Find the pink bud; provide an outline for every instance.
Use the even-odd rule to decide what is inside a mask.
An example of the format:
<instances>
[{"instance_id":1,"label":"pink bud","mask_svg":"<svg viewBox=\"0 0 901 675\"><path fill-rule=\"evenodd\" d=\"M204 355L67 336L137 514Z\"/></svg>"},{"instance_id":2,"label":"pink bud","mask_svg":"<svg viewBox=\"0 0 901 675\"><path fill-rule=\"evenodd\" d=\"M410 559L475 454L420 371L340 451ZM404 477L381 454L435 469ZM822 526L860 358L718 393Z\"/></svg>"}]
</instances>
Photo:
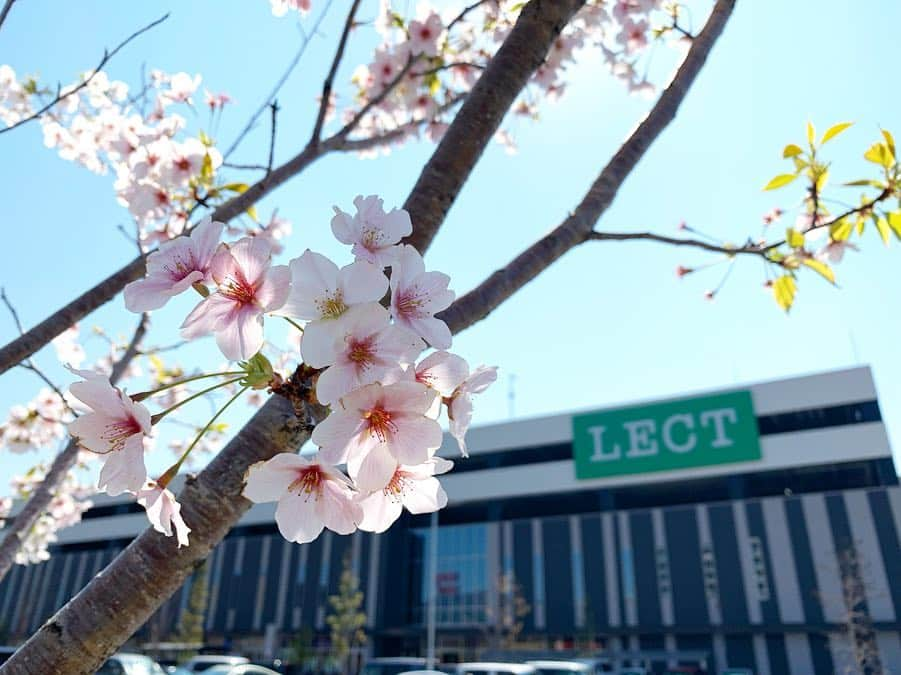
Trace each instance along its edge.
<instances>
[{"instance_id":1,"label":"pink bud","mask_svg":"<svg viewBox=\"0 0 901 675\"><path fill-rule=\"evenodd\" d=\"M690 273L694 271L692 268L685 267L681 265L676 267L675 273L678 278L681 278Z\"/></svg>"},{"instance_id":2,"label":"pink bud","mask_svg":"<svg viewBox=\"0 0 901 675\"><path fill-rule=\"evenodd\" d=\"M704 293L704 298L709 301L713 301L715 296L715 291L709 290Z\"/></svg>"}]
</instances>

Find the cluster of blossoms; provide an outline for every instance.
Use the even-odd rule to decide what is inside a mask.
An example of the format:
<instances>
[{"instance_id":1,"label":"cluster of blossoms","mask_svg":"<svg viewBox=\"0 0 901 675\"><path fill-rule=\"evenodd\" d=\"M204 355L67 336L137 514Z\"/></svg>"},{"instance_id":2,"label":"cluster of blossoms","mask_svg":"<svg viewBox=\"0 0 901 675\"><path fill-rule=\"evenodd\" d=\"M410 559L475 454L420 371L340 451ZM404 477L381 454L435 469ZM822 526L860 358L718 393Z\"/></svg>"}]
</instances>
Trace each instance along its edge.
<instances>
[{"instance_id":1,"label":"cluster of blossoms","mask_svg":"<svg viewBox=\"0 0 901 675\"><path fill-rule=\"evenodd\" d=\"M34 399L26 405L14 405L9 411L7 420L0 425L0 446L14 453L21 453L35 451L49 446L64 438L66 431L65 423L71 418L71 414L65 403L57 393L48 388L42 388Z\"/></svg>"},{"instance_id":2,"label":"cluster of blossoms","mask_svg":"<svg viewBox=\"0 0 901 675\"><path fill-rule=\"evenodd\" d=\"M283 17L291 10L297 11L302 15L307 14L311 8L311 0L270 0L272 15L278 17Z\"/></svg>"},{"instance_id":3,"label":"cluster of blossoms","mask_svg":"<svg viewBox=\"0 0 901 675\"><path fill-rule=\"evenodd\" d=\"M306 368L315 372L314 395L330 413L316 425L311 438L319 451L311 455L283 454L250 467L244 496L256 502L279 501L276 518L280 531L290 541L311 542L325 527L344 535L358 528L383 532L406 509L417 514L442 509L448 499L435 476L450 470L453 462L434 456L444 437L438 420L444 407L451 430L465 456L465 435L472 417L472 397L496 380L496 367L471 370L464 359L449 352L452 332L436 315L454 301L447 274L426 270L422 256L412 247L399 242L413 231L409 216L404 210L385 210L378 196L356 197L354 215L336 208L331 224L334 237L350 247L355 260L341 268L324 255L308 250L285 266L272 264L272 245L265 237L245 237L230 243L220 243L225 225L205 219L189 235L166 242L147 258L147 276L126 287L125 305L135 313L159 309L173 296L193 288L202 298L183 322L181 332L186 340L212 334L226 359L239 362L239 370L191 377L233 377L210 388L238 386L239 390L213 419L243 392L276 387L282 380L259 350L264 345L264 316L282 316L300 331L299 354ZM167 485L204 433L188 446L177 463L158 478L150 480L144 462L145 443L156 423L192 396L152 416L142 400L181 384L177 381L131 397L94 372L80 372L85 380L71 385L71 394L91 409L68 426L71 434L104 461L98 486L113 495L131 491L146 508L153 527L186 545L189 530Z\"/></svg>"},{"instance_id":4,"label":"cluster of blossoms","mask_svg":"<svg viewBox=\"0 0 901 675\"><path fill-rule=\"evenodd\" d=\"M56 149L62 159L75 162L98 174L115 174L114 188L119 202L128 209L137 224L141 240L149 244L176 236L184 230L190 208L212 190L217 169L221 166L222 158L211 139L201 132L198 137L185 137L186 119L172 110L178 105L191 107L201 79L186 73L168 74L154 69L143 91L130 98L127 83L111 80L104 71L83 73L78 81L60 89L60 100L40 116L45 146ZM55 96L54 92L41 88L32 77L20 82L11 68L0 65L0 119L11 125L28 116ZM206 93L206 100L212 112L229 101L227 95ZM146 113L141 109L149 103L150 111Z\"/></svg>"},{"instance_id":5,"label":"cluster of blossoms","mask_svg":"<svg viewBox=\"0 0 901 675\"><path fill-rule=\"evenodd\" d=\"M21 545L16 554L15 564L31 564L41 562L49 558L48 546L57 541L57 532L61 529L77 524L81 519L83 513L93 506L89 498L96 491L92 488L80 482L75 471L69 471L54 491L52 499L45 513L40 516L29 531L24 534ZM15 497L23 500L28 498L37 486L43 482L47 469L42 463L30 470L23 476L13 478L11 485ZM0 499L0 527L12 508L12 498Z\"/></svg>"},{"instance_id":6,"label":"cluster of blossoms","mask_svg":"<svg viewBox=\"0 0 901 675\"><path fill-rule=\"evenodd\" d=\"M375 136L406 129L408 133L391 133L391 142L399 143L417 131L422 121L429 140L438 140L446 129L445 115L475 83L481 71L509 34L524 3L507 0L490 0L462 15L459 7L440 11L428 3L418 3L416 17L408 20L392 10L390 2L383 2L380 15L375 24L382 38L370 63L359 66L351 79L357 88L356 104L343 111L344 123L354 118L363 107L372 106L359 125L365 136ZM674 31L671 23L652 29L652 18L662 13L660 0L593 0L566 26L514 108L519 116L536 118L539 102L558 99L564 92L566 71L582 48L599 50L612 73L626 84L632 93L649 96L655 89L639 71L638 64L653 39ZM509 133L501 130L497 140L508 145L512 143ZM671 22L675 21L674 8L664 15Z\"/></svg>"}]
</instances>

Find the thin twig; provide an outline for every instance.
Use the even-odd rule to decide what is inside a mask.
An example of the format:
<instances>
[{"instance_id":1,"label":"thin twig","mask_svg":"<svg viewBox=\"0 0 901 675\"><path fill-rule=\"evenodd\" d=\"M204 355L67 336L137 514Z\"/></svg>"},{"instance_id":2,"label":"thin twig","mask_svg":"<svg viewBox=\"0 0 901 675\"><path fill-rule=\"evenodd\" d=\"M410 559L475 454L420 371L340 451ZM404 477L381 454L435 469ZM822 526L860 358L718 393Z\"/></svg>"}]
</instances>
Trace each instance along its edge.
<instances>
[{"instance_id":1,"label":"thin twig","mask_svg":"<svg viewBox=\"0 0 901 675\"><path fill-rule=\"evenodd\" d=\"M418 60L418 56L416 57L411 56L405 65L391 81L375 96L368 101L341 130L334 135L334 137L341 138L345 138L373 108L381 104L408 73L413 64Z\"/></svg>"},{"instance_id":2,"label":"thin twig","mask_svg":"<svg viewBox=\"0 0 901 675\"><path fill-rule=\"evenodd\" d=\"M163 22L169 17L168 13L137 31L124 40L111 51L105 51L101 60L88 77L68 92L62 94L61 87L57 85L57 94L53 99L33 114L20 120L13 125L0 129L0 134L8 132L28 122L38 118L62 100L76 93L83 88L87 86L108 62L123 48L133 40Z\"/></svg>"},{"instance_id":3,"label":"thin twig","mask_svg":"<svg viewBox=\"0 0 901 675\"><path fill-rule=\"evenodd\" d=\"M225 162L221 165L224 167L239 170L255 170L266 171L270 168L261 164L241 164L235 163Z\"/></svg>"},{"instance_id":4,"label":"thin twig","mask_svg":"<svg viewBox=\"0 0 901 675\"><path fill-rule=\"evenodd\" d=\"M343 58L349 34L354 25L355 16L360 4L360 0L354 0L348 13L340 39L328 73L324 82L319 109L310 139L310 144L316 145L320 142L322 129L329 106L333 84L339 66Z\"/></svg>"},{"instance_id":5,"label":"thin twig","mask_svg":"<svg viewBox=\"0 0 901 675\"><path fill-rule=\"evenodd\" d=\"M275 98L302 58L311 40L312 35L316 35L321 24L331 7L333 1L329 0L314 24L310 35L304 34L300 47L278 80L270 93L248 121L245 126L225 152L222 158L227 159L237 148L244 139L255 126L260 116L264 113Z\"/></svg>"},{"instance_id":6,"label":"thin twig","mask_svg":"<svg viewBox=\"0 0 901 675\"><path fill-rule=\"evenodd\" d=\"M8 15L15 1L16 0L6 0L4 5L2 11L0 11L0 26L1 28Z\"/></svg>"},{"instance_id":7,"label":"thin twig","mask_svg":"<svg viewBox=\"0 0 901 675\"><path fill-rule=\"evenodd\" d=\"M271 173L274 160L274 154L276 141L277 117L279 109L277 99L270 104L271 114L271 132L269 149L268 162L266 169L266 173L267 175Z\"/></svg>"},{"instance_id":8,"label":"thin twig","mask_svg":"<svg viewBox=\"0 0 901 675\"><path fill-rule=\"evenodd\" d=\"M487 2L487 0L479 0L464 8L447 26L446 29L448 33L457 24L463 21L468 14Z\"/></svg>"}]
</instances>

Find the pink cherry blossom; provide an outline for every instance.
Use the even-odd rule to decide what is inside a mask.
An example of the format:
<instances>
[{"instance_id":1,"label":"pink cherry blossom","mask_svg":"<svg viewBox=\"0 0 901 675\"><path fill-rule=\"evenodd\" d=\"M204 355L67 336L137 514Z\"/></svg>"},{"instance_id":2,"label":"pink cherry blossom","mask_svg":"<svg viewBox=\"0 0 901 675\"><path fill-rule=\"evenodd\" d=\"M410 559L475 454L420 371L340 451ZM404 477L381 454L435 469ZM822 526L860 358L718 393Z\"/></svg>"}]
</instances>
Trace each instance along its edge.
<instances>
[{"instance_id":1,"label":"pink cherry blossom","mask_svg":"<svg viewBox=\"0 0 901 675\"><path fill-rule=\"evenodd\" d=\"M290 453L282 453L264 462L255 463L248 469L243 495L254 503L277 501L276 521L282 535L289 541L303 543L314 541L325 527L339 534L351 534L363 517L362 510L354 501L349 482L340 472L315 458L309 459Z\"/></svg>"},{"instance_id":2,"label":"pink cherry blossom","mask_svg":"<svg viewBox=\"0 0 901 675\"><path fill-rule=\"evenodd\" d=\"M412 226L408 212L401 209L393 209L386 214L383 208L383 200L375 195L366 197L358 196L353 201L358 212L352 217L335 206L336 213L331 222L332 230L337 239L343 243L353 246L352 253L359 259L365 260L383 268L391 264L394 258L395 247L401 239L412 232Z\"/></svg>"},{"instance_id":3,"label":"pink cherry blossom","mask_svg":"<svg viewBox=\"0 0 901 675\"><path fill-rule=\"evenodd\" d=\"M330 366L319 376L316 387L318 401L333 406L341 396L361 386L382 380L386 376L401 371L402 365L411 363L425 346L421 340L404 328L389 323L389 314L379 303L367 303L349 309L346 313L331 347L332 351L324 361L306 360L309 366L318 367Z\"/></svg>"},{"instance_id":4,"label":"pink cherry blossom","mask_svg":"<svg viewBox=\"0 0 901 675\"><path fill-rule=\"evenodd\" d=\"M436 12L430 12L428 16L424 21L414 20L409 23L409 41L410 53L414 56L421 54L432 58L438 54L438 40L442 32L444 27L440 17Z\"/></svg>"},{"instance_id":5,"label":"pink cherry blossom","mask_svg":"<svg viewBox=\"0 0 901 675\"><path fill-rule=\"evenodd\" d=\"M209 273L216 286L216 291L199 303L182 324L182 336L191 339L214 332L219 348L229 360L250 359L263 345L263 315L277 310L284 304L290 289L290 272L287 266L271 266L271 251L269 243L265 239L245 237L231 246L223 247L213 258Z\"/></svg>"},{"instance_id":6,"label":"pink cherry blossom","mask_svg":"<svg viewBox=\"0 0 901 675\"><path fill-rule=\"evenodd\" d=\"M404 507L412 514L430 513L445 507L447 503L447 495L435 476L449 471L453 465L451 461L436 457L418 466L398 465L386 486L366 496L357 497L363 512L363 518L359 525L360 529L378 533L386 531L401 514Z\"/></svg>"},{"instance_id":7,"label":"pink cherry blossom","mask_svg":"<svg viewBox=\"0 0 901 675\"><path fill-rule=\"evenodd\" d=\"M399 463L415 465L427 461L434 450L442 444L441 425L426 415L437 393L419 383L402 381L385 386L378 383L370 384L348 393L326 419L317 425L312 436L313 442L320 447L322 456L327 460L336 464L344 463L360 465L380 444ZM392 467L382 484L386 483L392 472Z\"/></svg>"},{"instance_id":8,"label":"pink cherry blossom","mask_svg":"<svg viewBox=\"0 0 901 675\"><path fill-rule=\"evenodd\" d=\"M473 411L471 395L481 393L497 379L497 367L478 366L457 388L451 396L448 405L449 430L451 434L457 441L463 456L468 456L465 440L465 435L471 423Z\"/></svg>"},{"instance_id":9,"label":"pink cherry blossom","mask_svg":"<svg viewBox=\"0 0 901 675\"><path fill-rule=\"evenodd\" d=\"M278 17L282 17L291 9L299 11L302 15L309 12L311 8L311 0L270 0L272 15Z\"/></svg>"},{"instance_id":10,"label":"pink cherry blossom","mask_svg":"<svg viewBox=\"0 0 901 675\"><path fill-rule=\"evenodd\" d=\"M180 513L181 506L176 500L175 496L167 489L160 487L155 481L149 481L145 487L137 492L137 502L145 508L149 520L154 530L163 534L168 537L172 536L174 527L179 548L183 546L188 546L188 535L191 531L184 521Z\"/></svg>"},{"instance_id":11,"label":"pink cherry blossom","mask_svg":"<svg viewBox=\"0 0 901 675\"><path fill-rule=\"evenodd\" d=\"M64 364L78 369L82 364L86 357L86 353L78 341L79 332L78 325L75 324L64 331L51 341L58 359Z\"/></svg>"},{"instance_id":12,"label":"pink cherry blossom","mask_svg":"<svg viewBox=\"0 0 901 675\"><path fill-rule=\"evenodd\" d=\"M450 280L447 275L436 271L426 272L422 258L416 249L409 245L404 245L398 255L396 263L393 267L390 283L391 291L391 313L397 323L407 328L424 339L434 348L445 349L451 346L451 332L444 322L434 317L435 313L445 309L453 302L455 294L447 289Z\"/></svg>"},{"instance_id":13,"label":"pink cherry blossom","mask_svg":"<svg viewBox=\"0 0 901 675\"><path fill-rule=\"evenodd\" d=\"M816 258L825 262L836 264L842 261L846 250L859 250L857 246L845 240L836 240L830 239L827 244L820 249L816 254Z\"/></svg>"},{"instance_id":14,"label":"pink cherry blossom","mask_svg":"<svg viewBox=\"0 0 901 675\"><path fill-rule=\"evenodd\" d=\"M334 351L334 340L341 334L339 322L349 308L360 304L377 302L384 296L388 288L388 280L379 268L365 261L358 261L339 269L337 265L323 255L307 250L300 257L290 261L291 290L287 300L277 313L309 322L305 327L301 345L304 361L326 365L332 362Z\"/></svg>"},{"instance_id":15,"label":"pink cherry blossom","mask_svg":"<svg viewBox=\"0 0 901 675\"><path fill-rule=\"evenodd\" d=\"M91 410L67 425L70 433L84 449L100 455L104 462L97 487L114 496L126 491L137 492L144 486L147 476L144 460L144 439L151 433L151 415L145 406L135 402L122 391L112 386L106 377L90 371L73 371L86 380L70 385L70 393Z\"/></svg>"},{"instance_id":16,"label":"pink cherry blossom","mask_svg":"<svg viewBox=\"0 0 901 675\"><path fill-rule=\"evenodd\" d=\"M146 264L147 268L147 276L143 279L128 284L124 291L126 307L133 312L143 312L160 308L172 297L190 288L193 284L202 282L209 279L210 268L224 225L207 217L193 230L190 236L178 238L162 243L159 248L148 256Z\"/></svg>"}]
</instances>

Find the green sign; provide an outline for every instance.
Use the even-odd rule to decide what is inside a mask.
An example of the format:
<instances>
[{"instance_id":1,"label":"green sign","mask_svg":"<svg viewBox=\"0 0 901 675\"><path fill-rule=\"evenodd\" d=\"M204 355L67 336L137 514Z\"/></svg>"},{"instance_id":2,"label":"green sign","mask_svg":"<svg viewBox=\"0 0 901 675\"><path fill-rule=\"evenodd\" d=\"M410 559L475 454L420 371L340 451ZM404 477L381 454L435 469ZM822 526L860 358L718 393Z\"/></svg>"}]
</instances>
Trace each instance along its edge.
<instances>
[{"instance_id":1,"label":"green sign","mask_svg":"<svg viewBox=\"0 0 901 675\"><path fill-rule=\"evenodd\" d=\"M577 479L589 479L620 475L664 471L762 459L757 425L749 390L573 416L573 446Z\"/></svg>"}]
</instances>

